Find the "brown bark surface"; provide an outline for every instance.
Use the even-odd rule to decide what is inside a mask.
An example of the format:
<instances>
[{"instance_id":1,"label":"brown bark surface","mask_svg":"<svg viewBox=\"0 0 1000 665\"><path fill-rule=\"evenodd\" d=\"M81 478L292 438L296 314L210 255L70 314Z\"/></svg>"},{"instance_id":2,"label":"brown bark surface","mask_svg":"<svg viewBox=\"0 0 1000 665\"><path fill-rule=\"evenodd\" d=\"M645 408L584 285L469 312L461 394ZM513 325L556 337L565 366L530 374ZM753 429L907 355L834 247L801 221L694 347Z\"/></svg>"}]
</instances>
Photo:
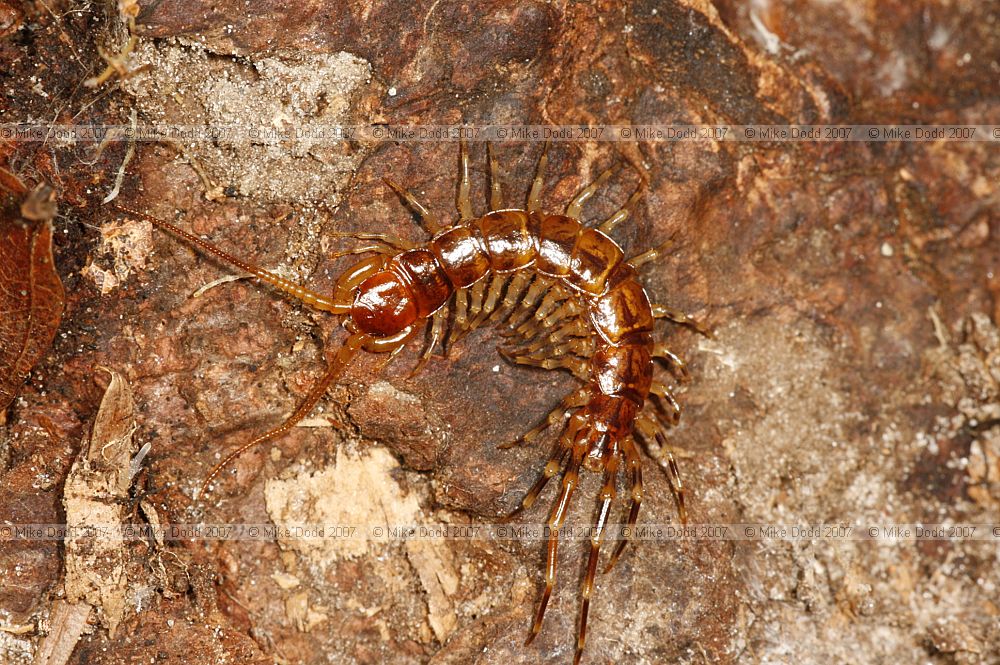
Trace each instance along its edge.
<instances>
[{"instance_id":1,"label":"brown bark surface","mask_svg":"<svg viewBox=\"0 0 1000 665\"><path fill-rule=\"evenodd\" d=\"M994 142L792 142L554 143L543 201L554 212L618 157L645 169L649 187L633 218L614 233L630 256L672 238L670 255L641 269L650 296L696 315L714 329L713 340L665 323L661 333L691 368L680 425L672 429L693 523L867 524L1000 522L1000 155ZM990 2L484 2L139 2L137 45L126 61L132 73L94 90L82 86L126 40L113 8L0 0L0 122L126 122L229 123L417 124L999 123L1000 13ZM54 259L67 291L64 321L52 347L0 421L0 523L64 523L67 476L87 443L112 369L132 395L133 445L151 447L119 510L129 521L162 524L323 522L484 523L510 511L540 472L547 445L497 450L545 415L574 384L567 375L509 366L495 351L496 330L479 329L411 378L420 343L383 368L385 357L362 354L303 428L243 456L207 499L194 496L220 455L281 420L305 394L344 335L340 323L243 278L204 288L230 269L106 205L128 145L0 143L10 171L27 184L50 182L59 196ZM572 660L585 543L563 546L559 583L539 639L523 647L542 582L543 544L535 541L317 542L296 539L137 541L115 552L116 629L67 609L65 548L61 542L0 540L0 662L31 663L47 634L76 647L47 662L532 663ZM584 663L864 662L998 663L1000 598L995 540L873 542L765 539L639 543L597 586ZM191 230L239 256L326 293L352 259L328 257L350 243L334 232L380 232L421 242L423 232L381 179L386 175L414 190L444 219L453 216L458 145L448 142L287 144L262 138L252 143L140 143L126 169L119 200ZM509 142L496 146L509 202L522 203L541 144ZM666 478L648 463L641 523L677 520ZM586 208L587 219L607 218L627 199L639 178L624 168ZM600 478L586 475L569 520L589 523ZM484 144L473 143L473 198L484 211L488 184ZM550 488L524 520L541 523L554 496Z\"/></svg>"}]
</instances>

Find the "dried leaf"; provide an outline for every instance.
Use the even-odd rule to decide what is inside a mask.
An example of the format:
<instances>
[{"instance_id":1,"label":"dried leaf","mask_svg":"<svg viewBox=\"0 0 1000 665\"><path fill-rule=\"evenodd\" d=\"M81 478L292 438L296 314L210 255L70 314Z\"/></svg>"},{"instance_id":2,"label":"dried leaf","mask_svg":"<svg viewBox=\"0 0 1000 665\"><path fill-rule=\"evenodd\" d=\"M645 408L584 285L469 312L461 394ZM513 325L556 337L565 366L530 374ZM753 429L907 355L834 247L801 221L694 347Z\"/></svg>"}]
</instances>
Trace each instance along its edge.
<instances>
[{"instance_id":1,"label":"dried leaf","mask_svg":"<svg viewBox=\"0 0 1000 665\"><path fill-rule=\"evenodd\" d=\"M52 188L41 186L31 192L21 206L21 217L0 219L0 410L5 409L16 396L31 370L49 348L60 323L64 302L64 289L55 268L52 253L52 219L56 213Z\"/></svg>"},{"instance_id":2,"label":"dried leaf","mask_svg":"<svg viewBox=\"0 0 1000 665\"><path fill-rule=\"evenodd\" d=\"M102 622L113 636L124 613L128 584L125 570L126 554L119 528L125 515L125 501L132 476L132 458L136 448L132 435L135 429L134 404L129 387L118 373L111 372L112 377L96 416L88 447L74 465L65 483L64 500L67 527L71 535L66 538L66 598L71 602L85 601L99 610Z\"/></svg>"},{"instance_id":3,"label":"dried leaf","mask_svg":"<svg viewBox=\"0 0 1000 665\"><path fill-rule=\"evenodd\" d=\"M66 665L85 629L93 609L88 603L72 604L58 598L53 604L50 621L51 626L49 631L40 644L35 656L35 665Z\"/></svg>"}]
</instances>

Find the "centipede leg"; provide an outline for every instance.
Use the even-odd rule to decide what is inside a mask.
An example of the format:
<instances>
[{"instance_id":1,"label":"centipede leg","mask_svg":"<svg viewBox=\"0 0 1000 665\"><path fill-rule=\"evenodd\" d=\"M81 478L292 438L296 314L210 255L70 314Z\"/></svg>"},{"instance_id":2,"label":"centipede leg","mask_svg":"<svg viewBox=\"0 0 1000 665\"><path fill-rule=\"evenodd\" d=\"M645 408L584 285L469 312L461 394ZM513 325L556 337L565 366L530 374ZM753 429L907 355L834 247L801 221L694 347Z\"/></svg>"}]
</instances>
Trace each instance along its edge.
<instances>
[{"instance_id":1,"label":"centipede leg","mask_svg":"<svg viewBox=\"0 0 1000 665\"><path fill-rule=\"evenodd\" d=\"M421 371L428 361L433 353L434 349L440 341L449 315L447 306L439 309L432 317L430 332L430 338L417 364L409 375L411 378Z\"/></svg>"},{"instance_id":2,"label":"centipede leg","mask_svg":"<svg viewBox=\"0 0 1000 665\"><path fill-rule=\"evenodd\" d=\"M630 197L624 205L610 217L597 227L600 231L606 234L610 234L616 227L627 219L644 192L644 182L642 182L635 192Z\"/></svg>"},{"instance_id":3,"label":"centipede leg","mask_svg":"<svg viewBox=\"0 0 1000 665\"><path fill-rule=\"evenodd\" d=\"M635 426L645 446L647 453L667 474L673 496L678 509L678 513L682 523L687 524L687 516L685 504L685 492L676 461L659 427L645 414L636 419Z\"/></svg>"},{"instance_id":4,"label":"centipede leg","mask_svg":"<svg viewBox=\"0 0 1000 665\"><path fill-rule=\"evenodd\" d=\"M611 506L616 496L615 483L619 461L617 449L610 449L605 469L603 485L599 498L599 508L591 539L591 545L586 572L582 587L582 601L577 646L574 657L574 665L578 665L581 659L586 639L588 614L593 590L600 550Z\"/></svg>"},{"instance_id":5,"label":"centipede leg","mask_svg":"<svg viewBox=\"0 0 1000 665\"><path fill-rule=\"evenodd\" d=\"M501 325L514 310L534 276L526 271L521 271L516 274L509 284L503 298L502 305L492 314L490 318L495 319L497 325Z\"/></svg>"},{"instance_id":6,"label":"centipede leg","mask_svg":"<svg viewBox=\"0 0 1000 665\"><path fill-rule=\"evenodd\" d=\"M497 348L502 353L511 358L522 357L540 359L556 359L564 357L568 354L581 357L588 361L594 351L594 339L588 335L590 331L586 321L578 318L566 322L554 329L546 329L537 334L531 331L523 337L519 343L509 343Z\"/></svg>"},{"instance_id":7,"label":"centipede leg","mask_svg":"<svg viewBox=\"0 0 1000 665\"><path fill-rule=\"evenodd\" d=\"M573 409L585 405L590 395L589 388L583 387L566 396L546 417L543 421L513 441L497 445L499 449L507 449L517 445L530 443L544 431L570 415Z\"/></svg>"},{"instance_id":8,"label":"centipede leg","mask_svg":"<svg viewBox=\"0 0 1000 665\"><path fill-rule=\"evenodd\" d=\"M654 381L650 388L650 393L658 397L666 403L670 409L670 425L675 425L679 422L681 414L681 408L676 398L671 390L664 384L658 381Z\"/></svg>"},{"instance_id":9,"label":"centipede leg","mask_svg":"<svg viewBox=\"0 0 1000 665\"><path fill-rule=\"evenodd\" d=\"M460 137L460 154L459 185L457 199L457 206L460 217L460 221L468 220L473 218L473 212L470 194L471 184L469 170L469 162L468 147L464 137Z\"/></svg>"},{"instance_id":10,"label":"centipede leg","mask_svg":"<svg viewBox=\"0 0 1000 665\"><path fill-rule=\"evenodd\" d=\"M553 452L543 469L542 474L525 495L514 510L503 518L502 522L508 522L514 519L524 511L531 508L551 478L558 474L564 462L568 452L559 441L555 442Z\"/></svg>"},{"instance_id":11,"label":"centipede leg","mask_svg":"<svg viewBox=\"0 0 1000 665\"><path fill-rule=\"evenodd\" d=\"M672 239L668 241L628 259L626 263L637 269L643 265L652 261L658 258L665 253L667 249L673 243Z\"/></svg>"},{"instance_id":12,"label":"centipede leg","mask_svg":"<svg viewBox=\"0 0 1000 665\"><path fill-rule=\"evenodd\" d=\"M526 338L540 331L542 322L548 314L552 312L568 296L560 289L551 289L545 295L541 302L531 315L527 319L514 329L514 333Z\"/></svg>"},{"instance_id":13,"label":"centipede leg","mask_svg":"<svg viewBox=\"0 0 1000 665\"><path fill-rule=\"evenodd\" d=\"M503 208L502 191L499 173L499 165L495 154L491 142L487 142L487 149L490 172L490 185L491 189L490 200L490 210L495 211Z\"/></svg>"},{"instance_id":14,"label":"centipede leg","mask_svg":"<svg viewBox=\"0 0 1000 665\"><path fill-rule=\"evenodd\" d=\"M564 291L557 287L553 287L552 282L548 280L537 280L528 291L521 303L520 307L523 313L519 316L511 318L507 325L507 329L499 334L506 337L517 335L525 339L530 339L538 332L534 325L536 315L541 311L543 316L565 296ZM544 291L545 297L541 297Z\"/></svg>"},{"instance_id":15,"label":"centipede leg","mask_svg":"<svg viewBox=\"0 0 1000 665\"><path fill-rule=\"evenodd\" d=\"M679 381L686 382L690 380L690 375L685 363L667 347L666 343L656 343L653 348L652 357L664 360L669 367L671 371Z\"/></svg>"},{"instance_id":16,"label":"centipede leg","mask_svg":"<svg viewBox=\"0 0 1000 665\"><path fill-rule=\"evenodd\" d=\"M330 232L328 235L335 238L347 238L361 240L372 240L396 251L403 251L414 248L414 244L409 241L384 234L360 232Z\"/></svg>"},{"instance_id":17,"label":"centipede leg","mask_svg":"<svg viewBox=\"0 0 1000 665\"><path fill-rule=\"evenodd\" d=\"M410 190L404 188L394 181L388 178L383 178L383 181L399 195L410 208L416 212L424 229L431 235L435 234L444 227L429 210L426 206L422 204Z\"/></svg>"},{"instance_id":18,"label":"centipede leg","mask_svg":"<svg viewBox=\"0 0 1000 665\"><path fill-rule=\"evenodd\" d=\"M372 244L333 252L328 256L331 260L347 256L374 252L379 254L394 255L399 251L383 244Z\"/></svg>"},{"instance_id":19,"label":"centipede leg","mask_svg":"<svg viewBox=\"0 0 1000 665\"><path fill-rule=\"evenodd\" d=\"M494 276L493 275L481 279L469 288L468 293L469 296L467 318L463 318L460 324L457 319L453 337L453 344L459 341L473 329L478 325L478 321L482 308L484 296L489 282Z\"/></svg>"},{"instance_id":20,"label":"centipede leg","mask_svg":"<svg viewBox=\"0 0 1000 665\"><path fill-rule=\"evenodd\" d=\"M455 295L455 316L451 327L448 332L445 344L445 352L446 356L459 337L460 332L464 329L467 323L468 305L468 288L461 288L456 290Z\"/></svg>"},{"instance_id":21,"label":"centipede leg","mask_svg":"<svg viewBox=\"0 0 1000 665\"><path fill-rule=\"evenodd\" d=\"M540 208L540 196L542 188L548 160L548 153L550 142L546 139L543 149L536 166L536 171L529 193L526 207L529 212L538 211Z\"/></svg>"},{"instance_id":22,"label":"centipede leg","mask_svg":"<svg viewBox=\"0 0 1000 665\"><path fill-rule=\"evenodd\" d=\"M580 319L573 319L550 331L545 334L536 337L516 349L517 354L535 354L542 351L549 357L558 357L568 352L589 358L593 354L595 341L593 337L587 334L589 330L586 322Z\"/></svg>"},{"instance_id":23,"label":"centipede leg","mask_svg":"<svg viewBox=\"0 0 1000 665\"><path fill-rule=\"evenodd\" d=\"M554 443L553 450L543 470L542 474L522 499L517 508L506 516L505 521L509 521L513 519L525 510L530 509L550 479L559 473L564 464L576 435L585 422L584 417L578 412L571 417L564 431Z\"/></svg>"},{"instance_id":24,"label":"centipede leg","mask_svg":"<svg viewBox=\"0 0 1000 665\"><path fill-rule=\"evenodd\" d=\"M677 309L660 304L653 304L651 307L654 318L664 318L679 324L687 326L707 337L712 338L713 335L711 330L687 314Z\"/></svg>"},{"instance_id":25,"label":"centipede leg","mask_svg":"<svg viewBox=\"0 0 1000 665\"><path fill-rule=\"evenodd\" d=\"M508 321L506 330L502 331L501 335L506 337L519 334L515 331L524 324L530 321L538 307L543 294L548 295L557 291L553 287L553 280L539 275L528 289L523 298L516 306L520 313L516 316L512 315Z\"/></svg>"},{"instance_id":26,"label":"centipede leg","mask_svg":"<svg viewBox=\"0 0 1000 665\"><path fill-rule=\"evenodd\" d=\"M616 164L600 173L597 179L582 189L570 203L565 212L566 216L579 219L580 214L583 204L592 197L595 192L606 182L618 164Z\"/></svg>"},{"instance_id":27,"label":"centipede leg","mask_svg":"<svg viewBox=\"0 0 1000 665\"><path fill-rule=\"evenodd\" d=\"M662 457L666 458L668 477L675 500L677 504L679 518L682 524L686 525L688 520L685 502L685 490L674 455L667 444L662 433L656 432L656 440L659 445L662 452Z\"/></svg>"},{"instance_id":28,"label":"centipede leg","mask_svg":"<svg viewBox=\"0 0 1000 665\"><path fill-rule=\"evenodd\" d=\"M579 466L585 451L581 450L574 450L563 474L559 499L553 508L548 519L549 535L547 548L545 586L530 634L525 643L526 646L532 643L540 632L546 609L554 587L556 579L558 557L559 531L565 519L574 492L579 482Z\"/></svg>"},{"instance_id":29,"label":"centipede leg","mask_svg":"<svg viewBox=\"0 0 1000 665\"><path fill-rule=\"evenodd\" d=\"M528 355L514 355L500 347L499 352L509 360L517 364L539 367L547 370L556 369L565 369L571 372L578 380L586 382L590 376L590 365L585 359L574 357L551 358Z\"/></svg>"},{"instance_id":30,"label":"centipede leg","mask_svg":"<svg viewBox=\"0 0 1000 665\"><path fill-rule=\"evenodd\" d=\"M349 311L354 295L353 291L366 279L384 266L386 260L384 256L380 255L364 259L354 264L339 277L334 288L334 301L344 303L344 307Z\"/></svg>"},{"instance_id":31,"label":"centipede leg","mask_svg":"<svg viewBox=\"0 0 1000 665\"><path fill-rule=\"evenodd\" d=\"M542 331L547 333L553 329L556 325L565 321L569 318L575 317L582 313L583 309L578 300L574 298L569 298L564 301L554 310L546 316L541 322Z\"/></svg>"},{"instance_id":32,"label":"centipede leg","mask_svg":"<svg viewBox=\"0 0 1000 665\"><path fill-rule=\"evenodd\" d=\"M480 279L470 290L470 307L469 311L470 321L474 321L481 312L485 294L490 280L495 275L490 275L490 279Z\"/></svg>"},{"instance_id":33,"label":"centipede leg","mask_svg":"<svg viewBox=\"0 0 1000 665\"><path fill-rule=\"evenodd\" d=\"M476 329L485 323L495 311L501 295L509 280L509 276L494 273L491 277L488 289L479 312L470 322L468 326L469 331Z\"/></svg>"},{"instance_id":34,"label":"centipede leg","mask_svg":"<svg viewBox=\"0 0 1000 665\"><path fill-rule=\"evenodd\" d=\"M617 542L604 572L608 573L612 570L620 558L629 541L635 526L643 497L643 489L641 460L633 438L629 436L622 441L622 451L625 461L625 466L630 482L630 501L624 537Z\"/></svg>"}]
</instances>

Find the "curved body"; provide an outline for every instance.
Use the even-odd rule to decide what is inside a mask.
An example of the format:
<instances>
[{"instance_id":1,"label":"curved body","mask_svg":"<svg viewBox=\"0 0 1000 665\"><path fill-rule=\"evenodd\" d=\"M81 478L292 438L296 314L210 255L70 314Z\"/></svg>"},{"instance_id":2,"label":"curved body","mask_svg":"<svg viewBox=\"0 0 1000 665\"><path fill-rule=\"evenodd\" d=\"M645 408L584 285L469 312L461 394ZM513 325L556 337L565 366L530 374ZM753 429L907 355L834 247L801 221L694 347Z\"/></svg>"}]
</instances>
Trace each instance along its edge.
<instances>
[{"instance_id":1,"label":"curved body","mask_svg":"<svg viewBox=\"0 0 1000 665\"><path fill-rule=\"evenodd\" d=\"M587 621L601 547L620 478L629 484L627 527L635 526L643 496L642 467L637 441L666 470L682 522L686 520L683 489L674 461L660 430L678 419L680 409L669 387L653 378L653 359L664 360L680 381L687 377L683 362L652 337L655 319L665 318L705 333L689 316L663 305L652 304L638 279L637 267L662 254L658 247L628 259L608 234L626 218L641 194L641 186L618 211L594 229L579 222L581 206L611 174L610 168L578 193L562 215L539 212L539 200L547 154L543 149L524 209L503 208L496 160L490 155L491 211L477 219L472 212L467 148L462 142L457 222L441 225L409 191L386 181L417 213L432 237L420 247L382 234L344 234L379 242L337 255L372 253L341 274L332 295L320 294L236 257L165 221L119 206L121 210L142 217L316 309L350 317L345 323L352 333L330 358L324 375L285 421L237 448L212 469L203 486L203 492L220 471L245 450L283 435L311 411L359 350L396 353L429 323L430 340L414 373L428 360L454 313L445 347L491 318L507 327L501 334L510 341L497 349L513 363L569 370L583 385L561 401L543 422L518 439L528 443L550 427L559 432L542 474L509 518L532 506L550 479L561 476L559 495L550 512L544 588L528 640L529 644L539 632L556 577L559 533L583 468L603 475L584 582L574 662L579 663L586 639ZM670 422L663 422L659 410L646 408L651 394L665 401L672 414ZM611 571L628 542L629 529L616 543L606 569Z\"/></svg>"},{"instance_id":2,"label":"curved body","mask_svg":"<svg viewBox=\"0 0 1000 665\"><path fill-rule=\"evenodd\" d=\"M577 437L587 437L589 459L600 460L610 440L620 440L632 432L634 420L646 401L652 381L653 316L650 301L619 246L605 234L564 215L549 215L517 209L496 211L438 233L426 246L397 253L377 272L360 283L350 315L360 330L375 335L392 335L434 314L450 300L456 290L466 288L491 274L507 275L524 269L554 279L570 290L582 305L599 339L590 361L589 401L586 406L587 421Z\"/></svg>"}]
</instances>

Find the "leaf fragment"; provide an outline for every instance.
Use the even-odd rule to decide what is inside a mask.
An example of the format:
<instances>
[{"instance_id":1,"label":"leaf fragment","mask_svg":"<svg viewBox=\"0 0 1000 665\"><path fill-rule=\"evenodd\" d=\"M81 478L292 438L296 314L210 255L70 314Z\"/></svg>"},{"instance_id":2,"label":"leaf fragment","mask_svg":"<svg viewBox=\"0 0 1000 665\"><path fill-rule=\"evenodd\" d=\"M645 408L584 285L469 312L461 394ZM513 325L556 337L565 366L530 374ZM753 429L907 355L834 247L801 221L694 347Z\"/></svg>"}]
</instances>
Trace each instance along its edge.
<instances>
[{"instance_id":1,"label":"leaf fragment","mask_svg":"<svg viewBox=\"0 0 1000 665\"><path fill-rule=\"evenodd\" d=\"M64 305L64 289L54 264L52 250L53 219L56 211L53 190L44 184L28 194L21 206L20 214L4 215L0 220L0 410L6 409L16 396L31 370L49 349L60 323Z\"/></svg>"}]
</instances>

